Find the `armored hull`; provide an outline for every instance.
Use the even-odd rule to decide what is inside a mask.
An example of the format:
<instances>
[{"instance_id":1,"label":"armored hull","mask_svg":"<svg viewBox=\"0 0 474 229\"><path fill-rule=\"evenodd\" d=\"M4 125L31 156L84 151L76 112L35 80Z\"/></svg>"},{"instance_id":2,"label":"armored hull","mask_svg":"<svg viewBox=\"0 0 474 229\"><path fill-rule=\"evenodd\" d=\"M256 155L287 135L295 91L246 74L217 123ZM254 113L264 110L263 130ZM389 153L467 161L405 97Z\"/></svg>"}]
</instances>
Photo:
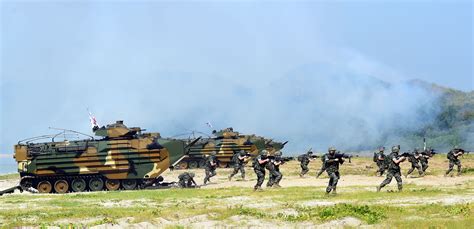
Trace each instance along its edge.
<instances>
[{"instance_id":1,"label":"armored hull","mask_svg":"<svg viewBox=\"0 0 474 229\"><path fill-rule=\"evenodd\" d=\"M66 140L58 142L52 141L39 143L21 142L15 146L15 158L18 163L18 170L21 176L21 186L26 187L32 187L43 193L55 192L59 193L70 192L109 190L142 188L152 184L159 183L162 179L160 175L169 168L179 162L188 151L186 142L182 140L161 138L159 133L146 133L142 134L139 128L127 128L122 122L96 129L95 134L104 138L96 140L92 138L87 140L71 141Z\"/></svg>"},{"instance_id":2,"label":"armored hull","mask_svg":"<svg viewBox=\"0 0 474 229\"><path fill-rule=\"evenodd\" d=\"M178 163L177 168L183 169L190 168L196 168L203 167L204 162L206 157L214 151L220 166L224 168L230 166L233 155L243 150L247 153L251 154L253 158L258 155L259 151L265 149L272 153L282 149L286 143L274 142L270 139L254 135L244 135L234 131L232 128L227 128L222 130L212 132L215 136L201 139L189 148L189 153L183 160Z\"/></svg>"}]
</instances>

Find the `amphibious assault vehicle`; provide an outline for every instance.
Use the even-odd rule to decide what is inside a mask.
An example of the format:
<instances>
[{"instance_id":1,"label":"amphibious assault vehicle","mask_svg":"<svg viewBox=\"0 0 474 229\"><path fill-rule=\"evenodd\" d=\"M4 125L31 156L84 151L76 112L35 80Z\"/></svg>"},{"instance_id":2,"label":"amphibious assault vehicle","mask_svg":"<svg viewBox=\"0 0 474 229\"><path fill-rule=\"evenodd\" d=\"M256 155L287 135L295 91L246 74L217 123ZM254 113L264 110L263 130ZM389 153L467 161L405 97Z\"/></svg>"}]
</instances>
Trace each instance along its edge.
<instances>
[{"instance_id":1,"label":"amphibious assault vehicle","mask_svg":"<svg viewBox=\"0 0 474 229\"><path fill-rule=\"evenodd\" d=\"M260 136L252 135L243 135L236 131L231 127L216 131L215 129L212 133L213 135L206 138L202 138L199 140L189 148L189 154L184 159L179 162L175 168L183 169L190 168L199 168L204 166L205 158L215 150L219 167L224 168L230 166L233 155L243 150L250 154L253 157L257 155L261 150L266 149L271 154L282 149L287 143L276 142L271 139L268 139ZM189 142L193 140L188 140Z\"/></svg>"},{"instance_id":2,"label":"amphibious assault vehicle","mask_svg":"<svg viewBox=\"0 0 474 229\"><path fill-rule=\"evenodd\" d=\"M126 189L125 190L155 186L159 186L163 179L160 175L169 168L177 164L188 152L191 145L195 143L200 139L189 142L177 139L162 138L159 133L144 133L142 129L138 127L129 128L123 124L123 121L118 121L114 124L101 127L96 126L92 129L99 139L83 134L89 139L69 141L65 138L61 141L56 141L60 137L69 133L82 134L77 132L64 130L60 133L55 135L47 135L23 140L14 146L14 157L18 164L18 168L21 178L20 184L23 189L35 188L41 193L57 192L56 193ZM46 139L50 140L46 142L38 142Z\"/></svg>"}]
</instances>

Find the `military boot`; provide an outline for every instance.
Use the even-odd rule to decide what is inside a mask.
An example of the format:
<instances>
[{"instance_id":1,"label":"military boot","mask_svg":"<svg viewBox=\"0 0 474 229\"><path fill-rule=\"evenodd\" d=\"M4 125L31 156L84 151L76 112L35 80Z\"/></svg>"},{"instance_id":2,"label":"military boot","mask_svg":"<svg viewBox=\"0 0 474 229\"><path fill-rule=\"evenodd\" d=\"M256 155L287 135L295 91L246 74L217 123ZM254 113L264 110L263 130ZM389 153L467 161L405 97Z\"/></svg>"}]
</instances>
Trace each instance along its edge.
<instances>
[{"instance_id":1,"label":"military boot","mask_svg":"<svg viewBox=\"0 0 474 229\"><path fill-rule=\"evenodd\" d=\"M273 187L276 188L280 188L282 187L278 184L274 184Z\"/></svg>"},{"instance_id":2,"label":"military boot","mask_svg":"<svg viewBox=\"0 0 474 229\"><path fill-rule=\"evenodd\" d=\"M379 191L380 193L381 188L382 187L378 186L376 188L378 193Z\"/></svg>"}]
</instances>

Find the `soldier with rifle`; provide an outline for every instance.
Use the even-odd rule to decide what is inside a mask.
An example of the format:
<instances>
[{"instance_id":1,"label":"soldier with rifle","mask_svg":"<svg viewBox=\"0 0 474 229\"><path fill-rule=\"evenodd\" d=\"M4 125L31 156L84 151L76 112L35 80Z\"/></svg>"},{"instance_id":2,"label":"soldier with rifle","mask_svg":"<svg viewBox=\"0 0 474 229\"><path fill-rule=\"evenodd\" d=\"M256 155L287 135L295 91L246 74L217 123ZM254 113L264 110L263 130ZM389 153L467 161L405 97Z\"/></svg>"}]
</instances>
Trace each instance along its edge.
<instances>
[{"instance_id":1,"label":"soldier with rifle","mask_svg":"<svg viewBox=\"0 0 474 229\"><path fill-rule=\"evenodd\" d=\"M386 156L384 153L385 147L381 146L380 148L379 146L378 152L374 152L373 160L376 164L378 168L377 172L378 176L382 176L385 171L386 169L387 171L388 166L386 162Z\"/></svg>"},{"instance_id":2,"label":"soldier with rifle","mask_svg":"<svg viewBox=\"0 0 474 229\"><path fill-rule=\"evenodd\" d=\"M245 180L245 165L246 161L250 158L251 155L243 150L242 150L238 153L234 154L232 160L234 164L234 169L232 173L231 173L228 178L230 182L232 178L232 177L238 173L239 171L241 172L242 180Z\"/></svg>"},{"instance_id":3,"label":"soldier with rifle","mask_svg":"<svg viewBox=\"0 0 474 229\"><path fill-rule=\"evenodd\" d=\"M268 164L270 160L267 156L268 153L267 150L262 150L258 156L254 159L253 164L254 172L256 173L257 177L257 182L255 186L254 187L254 191L261 190L261 185L263 184L265 177L265 169L267 162Z\"/></svg>"},{"instance_id":4,"label":"soldier with rifle","mask_svg":"<svg viewBox=\"0 0 474 229\"><path fill-rule=\"evenodd\" d=\"M335 147L331 147L328 149L328 153L323 156L324 158L324 163L326 166L326 170L329 177L329 181L328 185L326 189L326 194L333 192L334 195L338 192L336 190L338 181L340 178L339 169L339 165L344 163L344 158L349 158L349 162L351 156L344 154L336 153L336 151Z\"/></svg>"},{"instance_id":5,"label":"soldier with rifle","mask_svg":"<svg viewBox=\"0 0 474 229\"><path fill-rule=\"evenodd\" d=\"M457 164L457 174L458 176L461 175L461 162L459 158L457 158L465 153L465 150L464 150L457 146L455 146L453 150L449 151L448 155L447 153L447 158L449 161L449 167L445 174L445 178L453 169L455 164L456 166Z\"/></svg>"},{"instance_id":6,"label":"soldier with rifle","mask_svg":"<svg viewBox=\"0 0 474 229\"><path fill-rule=\"evenodd\" d=\"M422 169L423 173L426 173L426 171L429 166L428 167L429 159L432 157L436 154L435 150L431 148L428 148L421 153L420 162Z\"/></svg>"},{"instance_id":7,"label":"soldier with rifle","mask_svg":"<svg viewBox=\"0 0 474 229\"><path fill-rule=\"evenodd\" d=\"M424 177L424 173L420 165L420 160L423 156L420 151L419 148L415 148L413 153L409 155L408 160L411 164L411 167L405 176L406 179L415 169L415 167L418 171L420 177Z\"/></svg>"},{"instance_id":8,"label":"soldier with rifle","mask_svg":"<svg viewBox=\"0 0 474 229\"><path fill-rule=\"evenodd\" d=\"M302 170L300 174L300 177L304 177L304 176L309 170L308 165L310 162L310 161L314 160L313 153L310 148L307 153L303 154L299 156L298 157L298 161L300 161L300 165Z\"/></svg>"},{"instance_id":9,"label":"soldier with rifle","mask_svg":"<svg viewBox=\"0 0 474 229\"><path fill-rule=\"evenodd\" d=\"M184 188L193 188L198 186L194 180L195 173L189 172L191 173L185 172L178 176L179 181L178 182L179 187Z\"/></svg>"},{"instance_id":10,"label":"soldier with rifle","mask_svg":"<svg viewBox=\"0 0 474 229\"><path fill-rule=\"evenodd\" d=\"M401 155L398 154L400 149L400 146L393 146L392 148L392 152L388 157L389 161L389 165L387 174L386 178L377 188L377 192L380 192L381 188L382 188L391 182L394 176L396 180L398 185L398 190L401 191L403 187L402 182L400 164L401 163L406 160L406 158L410 155L407 153L405 153Z\"/></svg>"},{"instance_id":11,"label":"soldier with rifle","mask_svg":"<svg viewBox=\"0 0 474 229\"><path fill-rule=\"evenodd\" d=\"M205 166L204 165L205 171L204 185L208 184L206 183L209 182L210 182L210 178L216 175L217 162L216 153L214 150L206 159Z\"/></svg>"},{"instance_id":12,"label":"soldier with rifle","mask_svg":"<svg viewBox=\"0 0 474 229\"><path fill-rule=\"evenodd\" d=\"M281 151L277 151L276 153L275 151L275 156L270 156L267 158L271 160L266 164L266 167L269 171L269 179L267 183L267 187L271 187L280 188L279 182L280 182L282 178L282 174L279 169L279 166L285 162L281 155Z\"/></svg>"},{"instance_id":13,"label":"soldier with rifle","mask_svg":"<svg viewBox=\"0 0 474 229\"><path fill-rule=\"evenodd\" d=\"M316 176L316 178L320 178L319 177L324 171L326 171L326 166L324 161L324 157L321 157L322 164L321 167Z\"/></svg>"}]
</instances>

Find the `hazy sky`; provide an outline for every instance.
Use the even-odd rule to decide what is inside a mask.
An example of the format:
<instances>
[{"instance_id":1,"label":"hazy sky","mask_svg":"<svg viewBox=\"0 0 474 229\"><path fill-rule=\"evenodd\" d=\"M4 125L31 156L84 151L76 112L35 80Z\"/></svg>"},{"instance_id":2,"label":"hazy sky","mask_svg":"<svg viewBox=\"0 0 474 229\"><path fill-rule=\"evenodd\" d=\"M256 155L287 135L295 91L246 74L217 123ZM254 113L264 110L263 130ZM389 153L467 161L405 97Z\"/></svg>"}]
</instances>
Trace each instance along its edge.
<instances>
[{"instance_id":1,"label":"hazy sky","mask_svg":"<svg viewBox=\"0 0 474 229\"><path fill-rule=\"evenodd\" d=\"M10 153L15 141L46 131L48 126L58 126L88 131L86 107L90 107L104 122L122 118L134 119L133 124L146 125L176 134L178 130L170 125L164 127L149 123L154 119L167 124L170 119L183 119L182 124L197 126L191 120L197 115L205 116L205 112L198 107L213 103L212 99L228 94L241 95L253 95L270 82L274 82L303 66L314 64L342 65L357 74L369 75L388 82L396 82L416 78L465 91L474 90L473 61L473 5L472 1L274 1L160 1L126 2L101 1L94 3L59 1L5 1L0 1L1 12L0 111L0 152ZM219 117L223 128L232 125L233 121ZM204 93L194 87L210 87ZM245 112L244 106L231 112ZM196 108L190 113L185 114L189 107ZM207 101L198 100L205 93ZM270 127L246 130L266 130ZM191 96L180 95L195 91Z\"/></svg>"}]
</instances>

